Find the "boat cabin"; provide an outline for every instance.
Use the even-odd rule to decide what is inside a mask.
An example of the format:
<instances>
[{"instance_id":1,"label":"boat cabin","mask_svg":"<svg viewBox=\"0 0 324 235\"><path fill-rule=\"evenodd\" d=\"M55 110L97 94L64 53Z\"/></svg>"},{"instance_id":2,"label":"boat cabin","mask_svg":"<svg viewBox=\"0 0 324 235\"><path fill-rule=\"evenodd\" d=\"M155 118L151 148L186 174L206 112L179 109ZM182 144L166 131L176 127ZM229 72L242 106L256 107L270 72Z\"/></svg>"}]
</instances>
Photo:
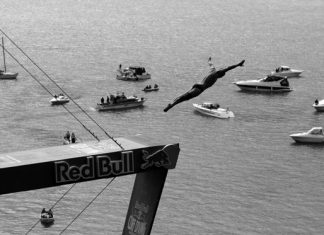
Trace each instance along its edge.
<instances>
[{"instance_id":1,"label":"boat cabin","mask_svg":"<svg viewBox=\"0 0 324 235\"><path fill-rule=\"evenodd\" d=\"M275 69L277 70L274 71L279 72L290 71L290 67L286 66L281 66Z\"/></svg>"},{"instance_id":2,"label":"boat cabin","mask_svg":"<svg viewBox=\"0 0 324 235\"><path fill-rule=\"evenodd\" d=\"M308 131L308 134L317 135L323 135L323 131L322 127L313 127L312 129Z\"/></svg>"},{"instance_id":3,"label":"boat cabin","mask_svg":"<svg viewBox=\"0 0 324 235\"><path fill-rule=\"evenodd\" d=\"M283 77L270 75L270 76L265 77L263 80L265 82L270 82L279 81L285 79Z\"/></svg>"},{"instance_id":4,"label":"boat cabin","mask_svg":"<svg viewBox=\"0 0 324 235\"><path fill-rule=\"evenodd\" d=\"M202 107L210 109L217 109L221 106L219 104L215 103L216 104L210 103L206 103L208 102L204 103L203 102Z\"/></svg>"},{"instance_id":5,"label":"boat cabin","mask_svg":"<svg viewBox=\"0 0 324 235\"><path fill-rule=\"evenodd\" d=\"M146 73L146 71L144 67L136 66L131 66L130 65L129 70L131 70L135 73L133 74L141 75L145 73Z\"/></svg>"}]
</instances>

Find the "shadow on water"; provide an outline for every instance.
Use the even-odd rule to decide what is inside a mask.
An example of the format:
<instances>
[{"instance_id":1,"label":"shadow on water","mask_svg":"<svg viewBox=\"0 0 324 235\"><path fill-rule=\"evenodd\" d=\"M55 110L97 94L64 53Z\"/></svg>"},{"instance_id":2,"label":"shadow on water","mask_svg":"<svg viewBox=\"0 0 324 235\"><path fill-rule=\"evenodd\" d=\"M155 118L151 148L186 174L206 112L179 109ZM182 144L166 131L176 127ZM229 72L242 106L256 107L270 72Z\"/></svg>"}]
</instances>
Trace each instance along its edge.
<instances>
[{"instance_id":1,"label":"shadow on water","mask_svg":"<svg viewBox=\"0 0 324 235\"><path fill-rule=\"evenodd\" d=\"M313 149L322 149L320 150L324 149L324 142L320 143L300 143L294 142L290 144L292 145L290 146L301 146Z\"/></svg>"},{"instance_id":2,"label":"shadow on water","mask_svg":"<svg viewBox=\"0 0 324 235\"><path fill-rule=\"evenodd\" d=\"M324 115L324 111L316 111L316 110L312 113L315 115Z\"/></svg>"}]
</instances>

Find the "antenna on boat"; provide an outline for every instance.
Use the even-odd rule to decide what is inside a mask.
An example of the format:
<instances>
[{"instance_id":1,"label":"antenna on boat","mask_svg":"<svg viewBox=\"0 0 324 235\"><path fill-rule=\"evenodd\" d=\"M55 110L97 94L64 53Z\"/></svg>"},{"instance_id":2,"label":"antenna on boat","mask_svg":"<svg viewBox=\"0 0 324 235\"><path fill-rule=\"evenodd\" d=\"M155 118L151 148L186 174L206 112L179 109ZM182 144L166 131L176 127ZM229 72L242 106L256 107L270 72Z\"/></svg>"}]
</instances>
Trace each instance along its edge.
<instances>
[{"instance_id":1,"label":"antenna on boat","mask_svg":"<svg viewBox=\"0 0 324 235\"><path fill-rule=\"evenodd\" d=\"M6 72L6 68L5 55L4 42L3 36L2 38L2 44L3 54L4 68L4 72Z\"/></svg>"}]
</instances>

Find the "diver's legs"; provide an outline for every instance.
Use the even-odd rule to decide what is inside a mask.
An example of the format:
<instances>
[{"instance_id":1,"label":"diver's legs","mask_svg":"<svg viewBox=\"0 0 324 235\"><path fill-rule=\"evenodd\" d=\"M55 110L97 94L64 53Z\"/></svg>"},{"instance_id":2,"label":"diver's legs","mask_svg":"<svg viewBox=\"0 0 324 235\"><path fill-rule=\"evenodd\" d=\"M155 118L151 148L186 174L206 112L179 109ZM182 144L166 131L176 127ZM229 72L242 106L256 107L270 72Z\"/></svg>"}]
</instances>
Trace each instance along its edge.
<instances>
[{"instance_id":1,"label":"diver's legs","mask_svg":"<svg viewBox=\"0 0 324 235\"><path fill-rule=\"evenodd\" d=\"M244 64L245 60L242 60L241 62L235 65L230 66L222 70L220 71L222 71L226 73L226 72L235 68L239 66L244 66Z\"/></svg>"},{"instance_id":2,"label":"diver's legs","mask_svg":"<svg viewBox=\"0 0 324 235\"><path fill-rule=\"evenodd\" d=\"M172 103L168 104L166 108L165 107L164 112L166 112L174 106L184 101L189 100L197 96L202 93L202 90L198 88L193 88L184 94L175 99Z\"/></svg>"}]
</instances>

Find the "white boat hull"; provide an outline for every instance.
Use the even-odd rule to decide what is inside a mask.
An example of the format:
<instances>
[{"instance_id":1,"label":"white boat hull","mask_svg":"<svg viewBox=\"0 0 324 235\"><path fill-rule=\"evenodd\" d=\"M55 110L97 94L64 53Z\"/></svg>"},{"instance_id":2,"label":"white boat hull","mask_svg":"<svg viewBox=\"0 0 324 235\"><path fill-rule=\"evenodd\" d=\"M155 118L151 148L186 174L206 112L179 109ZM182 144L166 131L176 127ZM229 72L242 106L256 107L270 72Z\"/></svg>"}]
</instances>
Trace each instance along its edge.
<instances>
[{"instance_id":1,"label":"white boat hull","mask_svg":"<svg viewBox=\"0 0 324 235\"><path fill-rule=\"evenodd\" d=\"M274 81L266 82L267 77L262 79L257 80L253 80L241 81L234 82L234 84L238 86L241 90L253 91L272 92L287 92L292 91L292 90L289 85L288 81L287 80L287 85L283 85L280 83L283 83L283 79L280 77L277 78L279 79L278 81Z\"/></svg>"},{"instance_id":2,"label":"white boat hull","mask_svg":"<svg viewBox=\"0 0 324 235\"><path fill-rule=\"evenodd\" d=\"M135 102L126 102L118 104L97 104L96 110L97 109L98 111L102 111L115 110L127 109L143 106L145 99L141 99Z\"/></svg>"},{"instance_id":3,"label":"white boat hull","mask_svg":"<svg viewBox=\"0 0 324 235\"><path fill-rule=\"evenodd\" d=\"M18 75L18 73L12 73L7 72L0 74L0 79L9 79L7 80L12 79L16 79Z\"/></svg>"},{"instance_id":4,"label":"white boat hull","mask_svg":"<svg viewBox=\"0 0 324 235\"><path fill-rule=\"evenodd\" d=\"M252 91L270 92L289 92L293 90L289 87L277 86L271 86L253 85L248 85L235 83L241 90Z\"/></svg>"},{"instance_id":5,"label":"white boat hull","mask_svg":"<svg viewBox=\"0 0 324 235\"><path fill-rule=\"evenodd\" d=\"M223 108L211 109L205 108L198 104L193 104L193 107L194 105L196 111L200 112L202 114L215 117L222 119L226 119L235 117L233 112L225 109Z\"/></svg>"},{"instance_id":6,"label":"white boat hull","mask_svg":"<svg viewBox=\"0 0 324 235\"><path fill-rule=\"evenodd\" d=\"M146 80L151 78L151 75L149 74L139 75L133 76L129 76L121 74L117 74L117 77L115 77L119 80L130 81L137 81Z\"/></svg>"},{"instance_id":7,"label":"white boat hull","mask_svg":"<svg viewBox=\"0 0 324 235\"><path fill-rule=\"evenodd\" d=\"M50 100L50 103L53 105L57 105L64 104L69 102L69 99L67 98L54 98Z\"/></svg>"},{"instance_id":8,"label":"white boat hull","mask_svg":"<svg viewBox=\"0 0 324 235\"><path fill-rule=\"evenodd\" d=\"M317 105L316 103L315 105L315 102L312 106L317 110L315 111L322 112L324 111L324 100L320 100Z\"/></svg>"},{"instance_id":9,"label":"white boat hull","mask_svg":"<svg viewBox=\"0 0 324 235\"><path fill-rule=\"evenodd\" d=\"M40 221L42 224L47 225L53 224L55 220L53 219L55 218L41 218Z\"/></svg>"},{"instance_id":10,"label":"white boat hull","mask_svg":"<svg viewBox=\"0 0 324 235\"><path fill-rule=\"evenodd\" d=\"M324 137L322 136L310 136L297 134L293 134L289 136L298 143L324 143Z\"/></svg>"}]
</instances>

